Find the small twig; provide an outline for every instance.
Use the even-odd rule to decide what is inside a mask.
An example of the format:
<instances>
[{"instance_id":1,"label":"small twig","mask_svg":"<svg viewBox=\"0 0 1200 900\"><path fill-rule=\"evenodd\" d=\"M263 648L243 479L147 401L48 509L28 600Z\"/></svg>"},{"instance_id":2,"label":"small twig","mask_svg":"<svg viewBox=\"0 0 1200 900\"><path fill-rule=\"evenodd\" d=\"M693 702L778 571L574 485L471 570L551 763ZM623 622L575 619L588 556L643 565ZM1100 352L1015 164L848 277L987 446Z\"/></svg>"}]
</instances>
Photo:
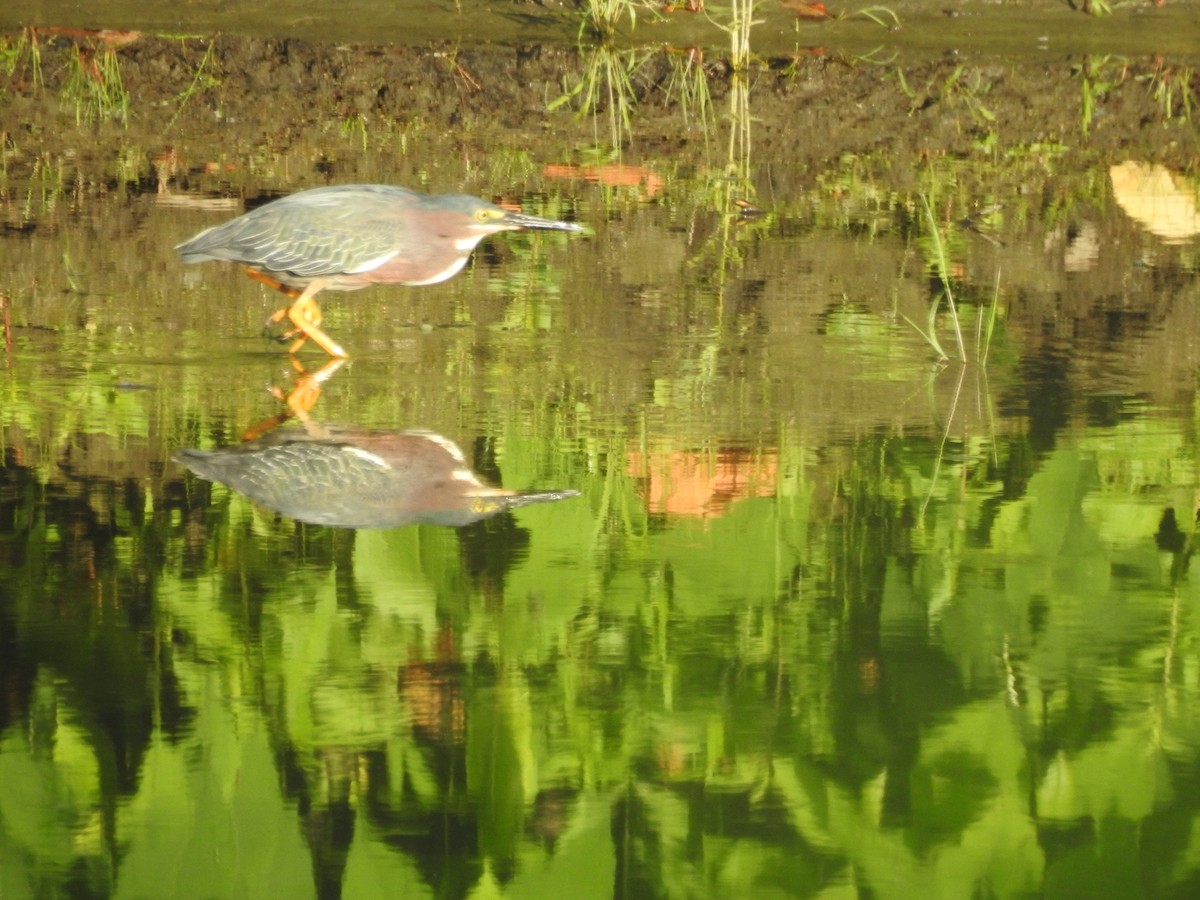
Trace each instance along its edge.
<instances>
[{"instance_id":1,"label":"small twig","mask_svg":"<svg viewBox=\"0 0 1200 900\"><path fill-rule=\"evenodd\" d=\"M201 89L201 77L206 66L212 57L214 48L214 42L210 41L188 87L178 95L179 105L166 127L166 130L170 130L178 119L191 97Z\"/></svg>"}]
</instances>

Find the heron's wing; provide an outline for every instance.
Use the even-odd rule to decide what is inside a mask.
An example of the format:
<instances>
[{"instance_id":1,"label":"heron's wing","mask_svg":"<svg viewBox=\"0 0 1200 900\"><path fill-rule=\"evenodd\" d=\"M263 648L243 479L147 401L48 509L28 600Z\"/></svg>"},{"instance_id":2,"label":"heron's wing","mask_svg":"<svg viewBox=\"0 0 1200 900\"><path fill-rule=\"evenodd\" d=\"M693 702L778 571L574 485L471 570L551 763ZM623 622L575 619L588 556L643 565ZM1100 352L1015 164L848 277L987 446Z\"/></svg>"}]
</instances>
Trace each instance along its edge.
<instances>
[{"instance_id":1,"label":"heron's wing","mask_svg":"<svg viewBox=\"0 0 1200 900\"><path fill-rule=\"evenodd\" d=\"M227 223L207 230L177 248L186 262L216 259L240 262L268 271L310 278L368 271L381 264L397 252L399 238L405 229L402 212L421 203L425 196L402 188L379 185L351 185L315 189L294 194L262 206Z\"/></svg>"}]
</instances>

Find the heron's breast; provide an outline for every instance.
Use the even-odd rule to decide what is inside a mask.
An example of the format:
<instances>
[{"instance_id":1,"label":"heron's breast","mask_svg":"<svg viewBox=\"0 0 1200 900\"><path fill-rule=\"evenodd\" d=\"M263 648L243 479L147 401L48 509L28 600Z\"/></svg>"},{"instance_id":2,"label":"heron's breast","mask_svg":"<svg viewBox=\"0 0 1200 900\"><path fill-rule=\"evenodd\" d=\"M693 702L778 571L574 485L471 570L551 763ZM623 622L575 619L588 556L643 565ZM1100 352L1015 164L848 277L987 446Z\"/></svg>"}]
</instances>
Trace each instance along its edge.
<instances>
[{"instance_id":1,"label":"heron's breast","mask_svg":"<svg viewBox=\"0 0 1200 900\"><path fill-rule=\"evenodd\" d=\"M423 285L434 284L448 279L459 272L466 262L470 252L460 254L453 246L447 248L447 252L426 252L417 257L408 256L403 253L398 253L382 261L375 267L351 274L339 275L339 279L360 285L369 284L392 284Z\"/></svg>"}]
</instances>

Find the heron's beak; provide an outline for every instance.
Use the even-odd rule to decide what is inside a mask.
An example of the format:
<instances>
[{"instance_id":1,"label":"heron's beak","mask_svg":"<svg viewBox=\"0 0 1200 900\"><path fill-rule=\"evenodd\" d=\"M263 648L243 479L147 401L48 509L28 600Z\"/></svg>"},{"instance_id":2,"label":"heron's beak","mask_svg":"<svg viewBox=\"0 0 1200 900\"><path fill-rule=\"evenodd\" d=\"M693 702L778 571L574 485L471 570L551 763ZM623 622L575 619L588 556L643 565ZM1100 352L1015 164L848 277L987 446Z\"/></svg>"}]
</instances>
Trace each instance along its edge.
<instances>
[{"instance_id":1,"label":"heron's beak","mask_svg":"<svg viewBox=\"0 0 1200 900\"><path fill-rule=\"evenodd\" d=\"M586 229L577 223L571 222L552 220L518 212L507 211L505 217L501 220L505 229L513 230L524 229L556 230L570 232L582 232Z\"/></svg>"}]
</instances>

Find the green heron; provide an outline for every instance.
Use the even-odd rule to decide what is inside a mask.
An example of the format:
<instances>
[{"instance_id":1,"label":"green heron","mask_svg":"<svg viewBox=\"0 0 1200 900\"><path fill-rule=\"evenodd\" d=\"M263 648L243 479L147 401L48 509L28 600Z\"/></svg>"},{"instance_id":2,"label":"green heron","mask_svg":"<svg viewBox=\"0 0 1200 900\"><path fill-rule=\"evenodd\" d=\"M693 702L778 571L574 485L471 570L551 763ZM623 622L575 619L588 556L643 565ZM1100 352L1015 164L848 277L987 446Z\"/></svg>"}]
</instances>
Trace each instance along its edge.
<instances>
[{"instance_id":1,"label":"green heron","mask_svg":"<svg viewBox=\"0 0 1200 900\"><path fill-rule=\"evenodd\" d=\"M206 230L176 247L185 263L220 260L242 263L249 275L287 293L294 302L271 317L273 323L288 318L295 327L286 337L299 336L289 349L294 353L309 337L335 358L348 355L320 329L321 313L314 299L321 290L356 290L374 284L428 285L447 280L463 268L477 242L490 235L505 230L540 229L580 232L581 225L518 213L468 195L426 195L399 187L382 185L344 185L310 189L270 202L228 222Z\"/></svg>"},{"instance_id":2,"label":"green heron","mask_svg":"<svg viewBox=\"0 0 1200 900\"><path fill-rule=\"evenodd\" d=\"M356 429L322 429L318 432L291 428L270 432L260 439L212 451L182 449L175 459L201 477L222 483L265 507L306 523L354 528L389 528L418 523L461 526L519 506L577 496L578 490L516 491L486 486L469 468L460 449L448 439L428 431L379 432Z\"/></svg>"}]
</instances>

